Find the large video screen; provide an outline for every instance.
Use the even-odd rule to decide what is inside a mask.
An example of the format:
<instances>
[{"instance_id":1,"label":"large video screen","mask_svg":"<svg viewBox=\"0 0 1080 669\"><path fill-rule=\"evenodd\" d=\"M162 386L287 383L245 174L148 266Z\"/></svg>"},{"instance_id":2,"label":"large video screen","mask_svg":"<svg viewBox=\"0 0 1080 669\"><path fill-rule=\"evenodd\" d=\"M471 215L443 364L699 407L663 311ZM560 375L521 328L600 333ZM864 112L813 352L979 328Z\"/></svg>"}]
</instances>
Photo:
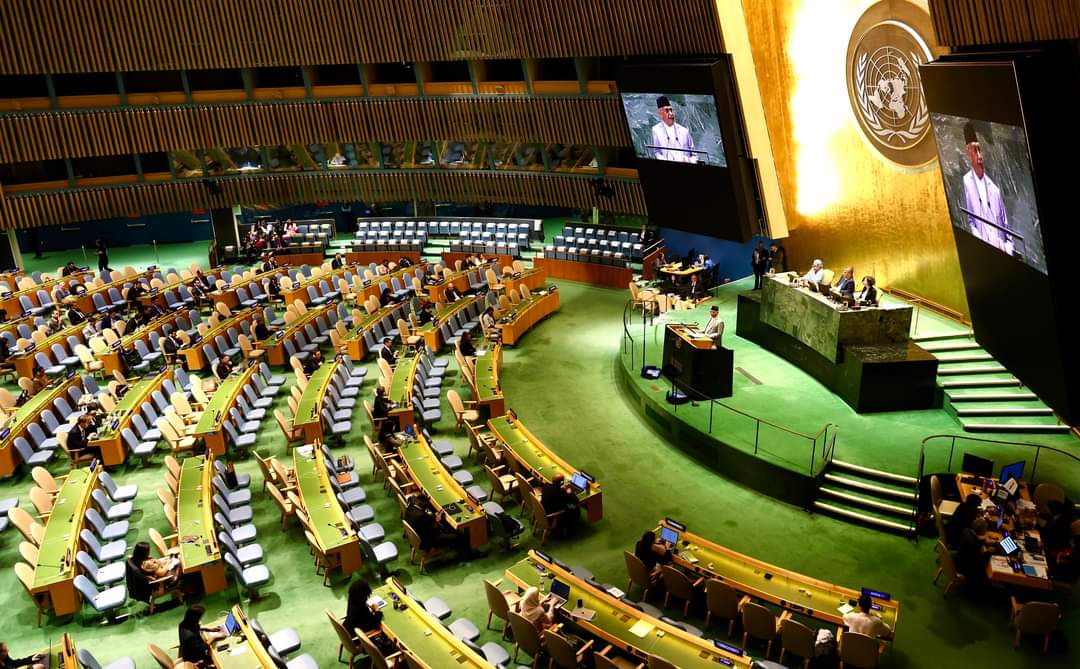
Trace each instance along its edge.
<instances>
[{"instance_id":1,"label":"large video screen","mask_svg":"<svg viewBox=\"0 0 1080 669\"><path fill-rule=\"evenodd\" d=\"M727 162L715 102L712 95L661 92L649 93L628 92L620 94L635 153L638 158L727 167Z\"/></svg>"},{"instance_id":2,"label":"large video screen","mask_svg":"<svg viewBox=\"0 0 1080 669\"><path fill-rule=\"evenodd\" d=\"M935 112L931 114L952 223L959 230L970 235L1046 275L1047 267L1037 208L1028 148L1024 127Z\"/></svg>"}]
</instances>

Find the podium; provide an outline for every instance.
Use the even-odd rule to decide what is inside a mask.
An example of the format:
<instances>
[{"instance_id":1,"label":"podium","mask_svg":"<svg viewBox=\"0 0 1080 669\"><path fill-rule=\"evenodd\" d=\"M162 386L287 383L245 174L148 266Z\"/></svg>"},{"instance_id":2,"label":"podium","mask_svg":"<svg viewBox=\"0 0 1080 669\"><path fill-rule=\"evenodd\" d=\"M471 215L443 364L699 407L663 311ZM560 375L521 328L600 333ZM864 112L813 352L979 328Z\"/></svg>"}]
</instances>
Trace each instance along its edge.
<instances>
[{"instance_id":1,"label":"podium","mask_svg":"<svg viewBox=\"0 0 1080 669\"><path fill-rule=\"evenodd\" d=\"M663 372L680 390L692 398L719 398L732 396L733 351L721 346L714 348L712 340L689 326L678 324L668 324L665 329L663 361Z\"/></svg>"}]
</instances>

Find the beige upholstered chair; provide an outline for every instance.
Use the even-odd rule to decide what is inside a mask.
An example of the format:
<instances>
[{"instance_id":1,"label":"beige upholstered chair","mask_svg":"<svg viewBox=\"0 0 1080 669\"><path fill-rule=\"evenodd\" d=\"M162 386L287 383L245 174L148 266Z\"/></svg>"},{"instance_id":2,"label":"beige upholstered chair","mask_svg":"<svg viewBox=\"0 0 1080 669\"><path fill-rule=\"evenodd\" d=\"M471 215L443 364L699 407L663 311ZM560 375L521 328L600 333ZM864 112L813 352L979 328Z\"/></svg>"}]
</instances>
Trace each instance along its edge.
<instances>
[{"instance_id":1,"label":"beige upholstered chair","mask_svg":"<svg viewBox=\"0 0 1080 669\"><path fill-rule=\"evenodd\" d=\"M880 657L883 646L878 640L866 635L853 632L840 630L838 637L840 664L840 669L851 667L858 669L876 669L880 663Z\"/></svg>"},{"instance_id":2,"label":"beige upholstered chair","mask_svg":"<svg viewBox=\"0 0 1080 669\"><path fill-rule=\"evenodd\" d=\"M1018 648L1022 634L1039 635L1043 636L1043 646L1042 651L1044 655L1048 652L1050 636L1056 628L1061 618L1060 608L1057 603L1053 603L1033 601L1021 604L1012 596L1011 601L1012 609L1011 624L1016 630L1014 642L1014 648Z\"/></svg>"},{"instance_id":3,"label":"beige upholstered chair","mask_svg":"<svg viewBox=\"0 0 1080 669\"><path fill-rule=\"evenodd\" d=\"M780 635L780 622L771 610L762 605L749 601L744 601L741 607L742 621L744 632L741 645L745 648L750 637L767 642L765 656L766 660L770 655L773 643Z\"/></svg>"},{"instance_id":4,"label":"beige upholstered chair","mask_svg":"<svg viewBox=\"0 0 1080 669\"><path fill-rule=\"evenodd\" d=\"M713 615L729 621L727 636L731 637L735 621L740 615L739 610L740 596L735 590L725 583L717 579L709 579L706 583L706 615L705 626L709 626Z\"/></svg>"},{"instance_id":5,"label":"beige upholstered chair","mask_svg":"<svg viewBox=\"0 0 1080 669\"><path fill-rule=\"evenodd\" d=\"M684 601L683 613L684 617L688 615L690 605L695 595L695 590L704 580L700 578L693 582L685 573L669 565L663 565L661 574L665 589L664 607L668 606L670 598L674 597Z\"/></svg>"},{"instance_id":6,"label":"beige upholstered chair","mask_svg":"<svg viewBox=\"0 0 1080 669\"><path fill-rule=\"evenodd\" d=\"M938 570L933 581L935 585L940 577L944 574L947 580L943 594L944 597L948 597L953 588L966 583L966 577L957 572L955 562L952 554L942 541L939 540L935 546L935 551L937 555Z\"/></svg>"},{"instance_id":7,"label":"beige upholstered chair","mask_svg":"<svg viewBox=\"0 0 1080 669\"><path fill-rule=\"evenodd\" d=\"M781 651L778 663L783 664L786 652L803 659L803 669L808 669L811 660L815 655L815 645L816 635L814 631L805 625L789 618L781 621Z\"/></svg>"}]
</instances>

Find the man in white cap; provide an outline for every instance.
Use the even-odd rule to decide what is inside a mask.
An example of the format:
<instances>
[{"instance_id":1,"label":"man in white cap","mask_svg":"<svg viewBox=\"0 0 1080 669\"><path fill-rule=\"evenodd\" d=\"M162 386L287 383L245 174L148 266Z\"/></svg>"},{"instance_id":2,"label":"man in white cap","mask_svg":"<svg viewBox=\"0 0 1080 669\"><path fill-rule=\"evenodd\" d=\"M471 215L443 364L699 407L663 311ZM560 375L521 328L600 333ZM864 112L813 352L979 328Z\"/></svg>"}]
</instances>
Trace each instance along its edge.
<instances>
[{"instance_id":1,"label":"man in white cap","mask_svg":"<svg viewBox=\"0 0 1080 669\"><path fill-rule=\"evenodd\" d=\"M1007 232L1008 228L1007 213L1000 189L985 172L985 166L980 143L973 123L969 121L964 126L964 139L971 168L963 177L968 228L971 233L985 242L1010 255L1013 253L1013 244Z\"/></svg>"},{"instance_id":2,"label":"man in white cap","mask_svg":"<svg viewBox=\"0 0 1080 669\"><path fill-rule=\"evenodd\" d=\"M651 148L656 159L676 162L697 163L697 154L693 152L694 143L688 128L675 122L675 114L669 99L665 96L659 96L656 101L660 122L653 126L651 132Z\"/></svg>"}]
</instances>

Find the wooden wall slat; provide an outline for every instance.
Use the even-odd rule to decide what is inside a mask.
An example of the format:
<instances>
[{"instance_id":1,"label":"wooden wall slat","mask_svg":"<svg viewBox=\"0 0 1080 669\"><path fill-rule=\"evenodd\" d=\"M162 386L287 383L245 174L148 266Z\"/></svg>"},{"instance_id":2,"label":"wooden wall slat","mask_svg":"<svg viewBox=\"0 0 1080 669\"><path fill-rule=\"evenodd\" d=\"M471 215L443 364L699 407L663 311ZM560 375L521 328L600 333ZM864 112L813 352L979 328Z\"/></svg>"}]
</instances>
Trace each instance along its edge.
<instances>
[{"instance_id":1,"label":"wooden wall slat","mask_svg":"<svg viewBox=\"0 0 1080 669\"><path fill-rule=\"evenodd\" d=\"M449 200L466 203L515 203L588 209L594 202L588 178L561 175L517 173L435 171L431 172L390 172L281 175L220 180L221 195L210 196L198 181L180 181L106 188L83 189L4 198L1 227L31 227L138 214L165 213L203 208L272 203L281 205L328 201L389 202L411 200ZM644 197L638 182L633 180L609 181L616 193L606 208L617 212L642 215L645 211Z\"/></svg>"},{"instance_id":2,"label":"wooden wall slat","mask_svg":"<svg viewBox=\"0 0 1080 669\"><path fill-rule=\"evenodd\" d=\"M258 66L451 60L473 58L556 58L582 56L718 53L721 43L714 0L505 0L499 3L470 0L233 0L6 0L0 4L0 74L24 74L251 67ZM678 27L661 31L657 26Z\"/></svg>"},{"instance_id":3,"label":"wooden wall slat","mask_svg":"<svg viewBox=\"0 0 1080 669\"><path fill-rule=\"evenodd\" d=\"M929 7L939 44L953 47L1018 43L1073 39L1080 39L1080 3L1070 0L929 0Z\"/></svg>"}]
</instances>

